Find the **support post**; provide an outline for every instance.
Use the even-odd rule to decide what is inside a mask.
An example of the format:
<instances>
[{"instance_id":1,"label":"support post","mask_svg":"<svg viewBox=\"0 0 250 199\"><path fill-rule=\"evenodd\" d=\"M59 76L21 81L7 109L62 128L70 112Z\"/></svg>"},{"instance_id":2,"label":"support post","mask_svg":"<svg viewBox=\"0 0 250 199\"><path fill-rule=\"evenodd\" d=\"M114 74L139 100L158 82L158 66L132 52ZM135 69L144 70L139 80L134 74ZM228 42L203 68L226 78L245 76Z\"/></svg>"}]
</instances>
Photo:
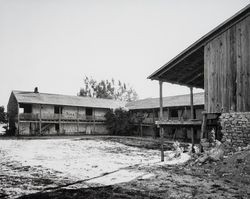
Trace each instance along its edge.
<instances>
[{"instance_id":1,"label":"support post","mask_svg":"<svg viewBox=\"0 0 250 199\"><path fill-rule=\"evenodd\" d=\"M161 81L159 81L159 87L160 97L159 101L160 105L160 115L159 117L160 121L163 121L163 99L162 86L163 82ZM160 127L160 131L161 147L161 160L163 163L164 159L164 130L161 124Z\"/></svg>"},{"instance_id":2,"label":"support post","mask_svg":"<svg viewBox=\"0 0 250 199\"><path fill-rule=\"evenodd\" d=\"M190 101L191 115L191 119L194 119L194 113L193 98L193 87L190 87ZM192 146L192 151L194 151L194 127L191 127L191 132Z\"/></svg>"},{"instance_id":3,"label":"support post","mask_svg":"<svg viewBox=\"0 0 250 199\"><path fill-rule=\"evenodd\" d=\"M62 111L62 107L60 105L59 108L59 135L61 132L61 119L62 113L61 115Z\"/></svg>"},{"instance_id":4,"label":"support post","mask_svg":"<svg viewBox=\"0 0 250 199\"><path fill-rule=\"evenodd\" d=\"M203 146L202 148L201 142L203 138L206 131L207 119L207 115L204 111L202 114L203 114L203 118L201 130L200 141L200 150L202 153L203 150Z\"/></svg>"},{"instance_id":5,"label":"support post","mask_svg":"<svg viewBox=\"0 0 250 199\"><path fill-rule=\"evenodd\" d=\"M20 119L19 110L20 106L18 102L17 109L17 127L16 134L19 135L20 133Z\"/></svg>"},{"instance_id":6,"label":"support post","mask_svg":"<svg viewBox=\"0 0 250 199\"><path fill-rule=\"evenodd\" d=\"M94 126L93 131L94 135L96 132L95 131L96 127L95 114L95 108L93 108L93 118Z\"/></svg>"},{"instance_id":7,"label":"support post","mask_svg":"<svg viewBox=\"0 0 250 199\"><path fill-rule=\"evenodd\" d=\"M42 124L41 123L42 119L41 112L41 103L39 106L39 135L41 135Z\"/></svg>"},{"instance_id":8,"label":"support post","mask_svg":"<svg viewBox=\"0 0 250 199\"><path fill-rule=\"evenodd\" d=\"M79 135L79 107L77 107L77 132Z\"/></svg>"}]
</instances>

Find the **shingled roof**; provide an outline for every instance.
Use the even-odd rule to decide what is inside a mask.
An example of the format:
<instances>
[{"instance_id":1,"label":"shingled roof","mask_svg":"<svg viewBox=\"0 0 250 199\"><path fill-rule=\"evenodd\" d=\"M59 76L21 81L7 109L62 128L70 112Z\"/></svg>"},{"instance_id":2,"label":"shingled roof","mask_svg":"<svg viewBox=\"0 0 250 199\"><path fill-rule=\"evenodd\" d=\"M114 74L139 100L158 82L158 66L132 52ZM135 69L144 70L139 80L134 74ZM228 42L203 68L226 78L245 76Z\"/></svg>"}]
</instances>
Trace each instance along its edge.
<instances>
[{"instance_id":1,"label":"shingled roof","mask_svg":"<svg viewBox=\"0 0 250 199\"><path fill-rule=\"evenodd\" d=\"M127 107L130 111L131 110L148 109L159 108L159 98L149 98L145 99L132 102L126 104L126 109ZM173 107L186 106L190 106L190 95L188 94L186 95L181 95L166 97L163 98L163 107ZM193 96L194 101L194 105L204 105L204 93L195 93Z\"/></svg>"},{"instance_id":2,"label":"shingled roof","mask_svg":"<svg viewBox=\"0 0 250 199\"><path fill-rule=\"evenodd\" d=\"M70 106L83 107L104 108L108 108L113 109L123 107L125 107L125 102L117 100L105 99L86 97L74 96L57 94L39 93L23 91L12 91L13 94L18 102L19 103L39 104L58 105Z\"/></svg>"}]
</instances>

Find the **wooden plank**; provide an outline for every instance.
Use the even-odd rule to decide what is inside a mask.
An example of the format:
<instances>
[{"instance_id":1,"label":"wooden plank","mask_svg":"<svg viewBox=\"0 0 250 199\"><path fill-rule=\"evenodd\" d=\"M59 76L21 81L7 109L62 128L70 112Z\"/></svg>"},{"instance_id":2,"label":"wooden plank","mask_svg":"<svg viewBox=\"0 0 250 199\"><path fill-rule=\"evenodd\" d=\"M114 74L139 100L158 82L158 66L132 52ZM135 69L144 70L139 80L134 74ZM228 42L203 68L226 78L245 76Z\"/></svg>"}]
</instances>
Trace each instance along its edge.
<instances>
[{"instance_id":1,"label":"wooden plank","mask_svg":"<svg viewBox=\"0 0 250 199\"><path fill-rule=\"evenodd\" d=\"M249 111L250 109L249 95L250 80L249 76L250 52L249 46L250 44L250 32L249 34L250 28L250 17L248 17L243 21L242 21L236 25L236 49L237 61L236 59L237 65L237 89L236 87L237 97L236 99L237 103L237 111Z\"/></svg>"},{"instance_id":2,"label":"wooden plank","mask_svg":"<svg viewBox=\"0 0 250 199\"><path fill-rule=\"evenodd\" d=\"M229 105L229 111L236 111L236 106L237 102L236 95L237 95L236 90L236 77L237 72L236 49L236 26L235 26L230 29L229 38L229 49L228 47L229 52L228 53L230 57L229 60L229 65L228 70L232 71L231 72L231 76L228 75L228 78L227 78L229 82L227 86L228 91Z\"/></svg>"},{"instance_id":3,"label":"wooden plank","mask_svg":"<svg viewBox=\"0 0 250 199\"><path fill-rule=\"evenodd\" d=\"M204 48L204 92L205 90L204 94L204 98L205 106L204 104L205 111L208 111L209 104L208 103L209 99L208 101L208 77L209 79L208 73L210 64L209 61L210 46L208 43Z\"/></svg>"}]
</instances>

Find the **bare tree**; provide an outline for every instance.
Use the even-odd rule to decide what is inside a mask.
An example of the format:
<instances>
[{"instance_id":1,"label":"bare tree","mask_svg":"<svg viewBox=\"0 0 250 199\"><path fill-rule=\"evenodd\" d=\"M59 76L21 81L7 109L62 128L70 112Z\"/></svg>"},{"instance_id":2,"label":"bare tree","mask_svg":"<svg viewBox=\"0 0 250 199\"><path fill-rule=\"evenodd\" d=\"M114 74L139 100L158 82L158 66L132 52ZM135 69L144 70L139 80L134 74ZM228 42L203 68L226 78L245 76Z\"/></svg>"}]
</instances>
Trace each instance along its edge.
<instances>
[{"instance_id":1,"label":"bare tree","mask_svg":"<svg viewBox=\"0 0 250 199\"><path fill-rule=\"evenodd\" d=\"M91 77L89 77L85 76L84 81L84 87L81 88L79 94L77 95L82 96L84 96L100 98L111 99L127 101L133 101L137 99L138 99L138 95L135 90L131 87L130 87L125 83L121 82L120 80L116 82L113 78L110 80L102 80L98 82Z\"/></svg>"}]
</instances>

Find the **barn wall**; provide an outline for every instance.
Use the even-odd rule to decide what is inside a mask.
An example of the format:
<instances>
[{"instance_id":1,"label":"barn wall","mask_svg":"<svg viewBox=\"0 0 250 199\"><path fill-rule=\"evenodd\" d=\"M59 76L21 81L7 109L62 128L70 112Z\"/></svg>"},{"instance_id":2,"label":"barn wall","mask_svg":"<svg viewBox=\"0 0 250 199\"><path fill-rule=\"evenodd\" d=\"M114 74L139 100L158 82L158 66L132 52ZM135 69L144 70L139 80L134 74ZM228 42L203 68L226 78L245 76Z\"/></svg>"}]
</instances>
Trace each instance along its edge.
<instances>
[{"instance_id":1,"label":"barn wall","mask_svg":"<svg viewBox=\"0 0 250 199\"><path fill-rule=\"evenodd\" d=\"M205 108L208 113L216 113L234 111L250 111L250 62L250 16L246 18L218 36L207 44L204 49L204 75L205 97Z\"/></svg>"}]
</instances>

